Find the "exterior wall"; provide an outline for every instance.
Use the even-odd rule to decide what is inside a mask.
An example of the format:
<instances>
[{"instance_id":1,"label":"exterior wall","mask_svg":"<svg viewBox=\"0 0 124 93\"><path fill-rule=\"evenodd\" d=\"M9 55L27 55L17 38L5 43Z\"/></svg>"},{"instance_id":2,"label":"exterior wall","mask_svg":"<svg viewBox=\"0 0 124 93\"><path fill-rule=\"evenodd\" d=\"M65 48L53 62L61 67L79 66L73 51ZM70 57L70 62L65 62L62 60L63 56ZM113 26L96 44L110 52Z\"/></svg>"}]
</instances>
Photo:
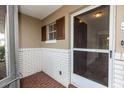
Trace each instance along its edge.
<instances>
[{"instance_id":1,"label":"exterior wall","mask_svg":"<svg viewBox=\"0 0 124 93\"><path fill-rule=\"evenodd\" d=\"M65 40L57 40L57 43L50 44L43 42L41 42L41 47L46 48L55 48L59 49L57 48L62 49L69 49L70 47L70 25L69 21L70 23L70 18L69 14L81 8L85 7L87 6L81 5L68 5L66 6L66 5L56 11L52 14L47 17L43 20L42 21L42 26L43 26L55 21L55 20L64 16L65 16Z\"/></svg>"},{"instance_id":2,"label":"exterior wall","mask_svg":"<svg viewBox=\"0 0 124 93\"><path fill-rule=\"evenodd\" d=\"M124 5L122 6L123 5L118 5L117 8L117 12L116 16L117 14L116 19L116 38L115 36L116 44L116 52L124 53L124 47L121 46L121 40L124 40L124 32L121 31L121 21L124 21L124 11L123 13L124 9Z\"/></svg>"},{"instance_id":3,"label":"exterior wall","mask_svg":"<svg viewBox=\"0 0 124 93\"><path fill-rule=\"evenodd\" d=\"M41 37L41 21L37 19L23 14L19 14L19 41L20 39L19 44L20 44L19 47L22 48L39 48L40 47Z\"/></svg>"},{"instance_id":4,"label":"exterior wall","mask_svg":"<svg viewBox=\"0 0 124 93\"><path fill-rule=\"evenodd\" d=\"M41 47L50 48L66 48L64 49L70 48L70 38L69 25L70 27L69 22L70 22L69 19L69 15L70 13L75 11L75 10L79 9L84 6L75 5L77 6L72 5L74 6L65 6L61 8L43 20L42 19L42 23L41 25L41 21L32 17L22 14L19 15L19 32L20 48L37 48ZM65 26L66 24L65 31L65 40L58 40L57 43L53 44L46 44L45 42L41 42L41 26L48 24L52 22L61 17L64 16L65 16ZM120 25L121 25L121 21L123 21L124 19L124 14L123 12L124 6L117 6L117 10L116 23L116 38L115 36L116 44L116 52L124 52L124 50L122 46L120 45L120 41L123 40L124 40L124 35L123 37L124 32L121 32Z\"/></svg>"},{"instance_id":5,"label":"exterior wall","mask_svg":"<svg viewBox=\"0 0 124 93\"><path fill-rule=\"evenodd\" d=\"M124 86L124 47L121 46L121 40L124 40L124 32L121 31L121 22L124 21L124 14L123 9L124 11L124 6L120 5L117 6L116 15L116 25L115 40L116 40L115 47L115 55L113 63L113 87L114 87L118 88L116 87L123 88Z\"/></svg>"},{"instance_id":6,"label":"exterior wall","mask_svg":"<svg viewBox=\"0 0 124 93\"><path fill-rule=\"evenodd\" d=\"M22 14L19 14L19 32L20 48L37 48L41 47L50 48L66 48L64 49L70 48L70 38L69 25L70 27L69 22L70 22L69 18L69 14L72 12L76 11L76 10L81 8L85 6L78 5L74 6L74 5L72 6L65 6L61 8L52 14L48 16L48 17L41 21L32 17ZM45 42L41 42L41 26L48 24L52 22L61 17L64 16L65 16L65 26L66 24L65 31L65 40L58 40L57 43L53 44L46 44ZM124 52L124 50L122 46L120 45L120 41L123 40L124 40L124 35L123 37L124 32L121 32L120 25L121 25L121 21L123 21L124 19L124 14L123 12L124 6L118 5L117 8L116 25L116 40L115 38L116 42L116 52ZM42 21L42 25L41 23Z\"/></svg>"}]
</instances>

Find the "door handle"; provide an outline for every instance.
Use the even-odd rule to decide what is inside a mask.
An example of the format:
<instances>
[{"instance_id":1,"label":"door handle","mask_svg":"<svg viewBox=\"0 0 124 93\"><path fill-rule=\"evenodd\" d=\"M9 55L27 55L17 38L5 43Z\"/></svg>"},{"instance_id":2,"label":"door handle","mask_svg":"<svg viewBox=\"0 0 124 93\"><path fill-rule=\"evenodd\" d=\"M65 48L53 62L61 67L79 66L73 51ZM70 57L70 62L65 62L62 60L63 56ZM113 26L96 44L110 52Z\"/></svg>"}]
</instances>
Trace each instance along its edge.
<instances>
[{"instance_id":1,"label":"door handle","mask_svg":"<svg viewBox=\"0 0 124 93\"><path fill-rule=\"evenodd\" d=\"M110 58L112 58L112 50L110 50Z\"/></svg>"}]
</instances>

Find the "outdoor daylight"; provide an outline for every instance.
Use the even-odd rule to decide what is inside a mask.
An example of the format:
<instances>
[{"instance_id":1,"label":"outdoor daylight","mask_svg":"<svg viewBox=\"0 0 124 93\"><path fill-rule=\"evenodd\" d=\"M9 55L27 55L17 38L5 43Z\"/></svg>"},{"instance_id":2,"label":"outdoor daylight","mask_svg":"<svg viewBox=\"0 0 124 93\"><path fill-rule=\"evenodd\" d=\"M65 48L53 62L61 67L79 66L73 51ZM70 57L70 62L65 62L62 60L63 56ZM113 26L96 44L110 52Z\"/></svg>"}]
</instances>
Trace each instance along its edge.
<instances>
[{"instance_id":1,"label":"outdoor daylight","mask_svg":"<svg viewBox=\"0 0 124 93\"><path fill-rule=\"evenodd\" d=\"M5 79L7 75L6 72L6 63L5 50L5 6L0 6L0 80L4 79L4 77Z\"/></svg>"}]
</instances>

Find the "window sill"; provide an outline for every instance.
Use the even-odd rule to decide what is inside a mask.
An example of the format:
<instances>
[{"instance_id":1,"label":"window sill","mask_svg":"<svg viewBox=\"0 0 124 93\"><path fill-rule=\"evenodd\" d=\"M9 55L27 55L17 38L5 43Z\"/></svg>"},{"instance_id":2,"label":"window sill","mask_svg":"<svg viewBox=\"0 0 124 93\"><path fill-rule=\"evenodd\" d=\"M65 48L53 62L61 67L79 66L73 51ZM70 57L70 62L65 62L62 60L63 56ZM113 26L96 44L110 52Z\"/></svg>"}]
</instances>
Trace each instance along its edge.
<instances>
[{"instance_id":1,"label":"window sill","mask_svg":"<svg viewBox=\"0 0 124 93\"><path fill-rule=\"evenodd\" d=\"M56 40L47 40L49 41L45 41L45 43L56 43L58 41Z\"/></svg>"}]
</instances>

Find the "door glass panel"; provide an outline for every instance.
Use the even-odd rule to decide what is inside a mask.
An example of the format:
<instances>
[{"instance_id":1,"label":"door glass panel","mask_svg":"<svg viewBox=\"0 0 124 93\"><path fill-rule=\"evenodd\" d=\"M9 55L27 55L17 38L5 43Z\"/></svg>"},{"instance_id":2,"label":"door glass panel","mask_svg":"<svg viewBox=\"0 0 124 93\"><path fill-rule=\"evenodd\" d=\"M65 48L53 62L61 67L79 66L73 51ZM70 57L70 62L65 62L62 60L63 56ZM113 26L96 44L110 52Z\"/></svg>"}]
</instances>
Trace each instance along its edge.
<instances>
[{"instance_id":1,"label":"door glass panel","mask_svg":"<svg viewBox=\"0 0 124 93\"><path fill-rule=\"evenodd\" d=\"M74 73L84 77L86 78L94 81L104 85L107 86L108 86L108 82L107 84L108 80L108 53L104 53L90 52L74 51Z\"/></svg>"},{"instance_id":2,"label":"door glass panel","mask_svg":"<svg viewBox=\"0 0 124 93\"><path fill-rule=\"evenodd\" d=\"M108 67L109 53L106 52L106 50L109 50L109 6L101 6L99 7L94 9L87 12L86 12L74 17L74 48L77 48L78 50L77 52L75 49L73 55L75 56L73 57L74 63L73 68L74 66L74 73L81 76L96 82L102 84L106 86L108 86ZM98 49L101 50L103 50L103 52L99 52L97 51ZM92 50L94 51L91 51Z\"/></svg>"},{"instance_id":3,"label":"door glass panel","mask_svg":"<svg viewBox=\"0 0 124 93\"><path fill-rule=\"evenodd\" d=\"M7 53L6 50L6 39L5 28L5 24L6 10L6 6L4 6L0 5L0 80L5 78L6 76L7 78L7 62L6 58L7 60L6 53Z\"/></svg>"},{"instance_id":4,"label":"door glass panel","mask_svg":"<svg viewBox=\"0 0 124 93\"><path fill-rule=\"evenodd\" d=\"M102 6L87 12L79 15L75 17L74 18L74 48L80 48L97 49L108 49L109 47L109 6Z\"/></svg>"}]
</instances>

